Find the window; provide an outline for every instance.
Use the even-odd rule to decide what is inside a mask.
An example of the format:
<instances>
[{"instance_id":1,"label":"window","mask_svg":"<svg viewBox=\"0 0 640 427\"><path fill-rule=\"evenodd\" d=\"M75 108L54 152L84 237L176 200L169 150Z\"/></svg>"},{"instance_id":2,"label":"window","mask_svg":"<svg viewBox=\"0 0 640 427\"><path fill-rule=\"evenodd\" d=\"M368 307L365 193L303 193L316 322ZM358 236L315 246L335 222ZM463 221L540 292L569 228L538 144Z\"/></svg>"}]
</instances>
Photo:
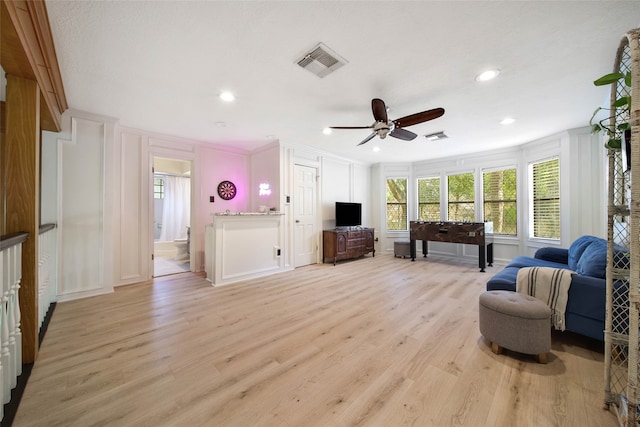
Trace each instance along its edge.
<instances>
[{"instance_id":1,"label":"window","mask_svg":"<svg viewBox=\"0 0 640 427\"><path fill-rule=\"evenodd\" d=\"M418 205L418 212L417 219L423 221L441 221L440 206L440 177L435 177L433 178L419 178L417 181Z\"/></svg>"},{"instance_id":2,"label":"window","mask_svg":"<svg viewBox=\"0 0 640 427\"><path fill-rule=\"evenodd\" d=\"M532 200L531 206L532 212L530 216L533 224L530 230L531 237L558 239L560 238L560 194L559 171L559 158L553 159L531 164L530 169L531 184L530 193Z\"/></svg>"},{"instance_id":3,"label":"window","mask_svg":"<svg viewBox=\"0 0 640 427\"><path fill-rule=\"evenodd\" d=\"M387 181L386 202L387 226L387 230L394 231L407 231L407 178L388 178Z\"/></svg>"},{"instance_id":4,"label":"window","mask_svg":"<svg viewBox=\"0 0 640 427\"><path fill-rule=\"evenodd\" d=\"M163 199L164 197L164 182L162 178L159 178L155 177L154 180L154 199Z\"/></svg>"},{"instance_id":5,"label":"window","mask_svg":"<svg viewBox=\"0 0 640 427\"><path fill-rule=\"evenodd\" d=\"M516 168L511 168L497 171L483 172L483 184L484 220L493 222L494 230L494 234L509 235L517 235L517 223Z\"/></svg>"},{"instance_id":6,"label":"window","mask_svg":"<svg viewBox=\"0 0 640 427\"><path fill-rule=\"evenodd\" d=\"M475 221L474 206L474 173L466 173L464 174L452 175L448 176L448 221L464 221L471 222Z\"/></svg>"}]
</instances>

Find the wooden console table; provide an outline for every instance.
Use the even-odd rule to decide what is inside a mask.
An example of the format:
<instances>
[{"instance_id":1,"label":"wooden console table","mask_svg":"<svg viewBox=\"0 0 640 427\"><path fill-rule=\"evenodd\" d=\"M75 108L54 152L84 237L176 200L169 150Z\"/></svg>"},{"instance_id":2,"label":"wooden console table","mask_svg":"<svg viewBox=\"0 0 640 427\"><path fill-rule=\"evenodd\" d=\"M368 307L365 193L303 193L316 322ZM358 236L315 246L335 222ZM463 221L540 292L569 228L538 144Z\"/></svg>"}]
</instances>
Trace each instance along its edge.
<instances>
[{"instance_id":1,"label":"wooden console table","mask_svg":"<svg viewBox=\"0 0 640 427\"><path fill-rule=\"evenodd\" d=\"M372 251L375 258L374 237L374 228L356 228L348 229L343 229L323 230L323 263L325 259L333 259L334 266L337 261L346 259L357 258Z\"/></svg>"},{"instance_id":2,"label":"wooden console table","mask_svg":"<svg viewBox=\"0 0 640 427\"><path fill-rule=\"evenodd\" d=\"M479 267L481 272L485 272L486 262L492 267L493 259L493 222L474 223L444 222L410 221L410 253L412 261L415 261L416 255L416 240L422 240L422 253L425 258L428 252L428 241L444 242L477 245L479 248Z\"/></svg>"}]
</instances>

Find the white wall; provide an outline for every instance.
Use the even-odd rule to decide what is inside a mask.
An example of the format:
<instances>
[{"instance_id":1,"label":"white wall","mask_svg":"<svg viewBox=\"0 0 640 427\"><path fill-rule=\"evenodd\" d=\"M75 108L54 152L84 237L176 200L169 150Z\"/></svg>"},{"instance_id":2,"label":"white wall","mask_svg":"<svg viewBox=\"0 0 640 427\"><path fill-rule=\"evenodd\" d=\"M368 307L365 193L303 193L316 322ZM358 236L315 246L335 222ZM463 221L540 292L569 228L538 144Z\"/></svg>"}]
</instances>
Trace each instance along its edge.
<instances>
[{"instance_id":1,"label":"white wall","mask_svg":"<svg viewBox=\"0 0 640 427\"><path fill-rule=\"evenodd\" d=\"M257 149L251 152L250 159L251 176L250 195L250 211L257 212L260 206L265 206L279 211L281 210L280 181L281 170L280 165L280 147L278 143L273 143L267 146ZM259 196L259 185L262 183L270 184L271 195Z\"/></svg>"},{"instance_id":2,"label":"white wall","mask_svg":"<svg viewBox=\"0 0 640 427\"><path fill-rule=\"evenodd\" d=\"M200 272L204 267L204 226L211 221L211 212L247 211L251 203L249 191L250 175L248 153L233 148L176 138L118 126L116 119L75 111L67 111L63 116L63 131L59 134L43 132L43 199L42 218L44 222L56 222L59 228L59 300L79 298L113 291L113 286L150 280L152 272L151 256L153 245L153 193L152 164L154 157L172 158L190 161L193 166L192 177L192 269ZM235 182L239 192L233 200L225 201L217 196L217 185L224 180ZM209 203L209 195L216 197L214 203Z\"/></svg>"},{"instance_id":3,"label":"white wall","mask_svg":"<svg viewBox=\"0 0 640 427\"><path fill-rule=\"evenodd\" d=\"M112 243L112 214L110 193L112 189L108 179L111 175L106 171L114 166L107 154L114 124L110 119L93 115L68 112L62 116L63 131L59 134L43 133L43 146L47 146L46 155L43 159L43 180L54 180L43 185L43 192L56 191L56 202L52 202L50 194L42 197L47 201L42 214L43 221L58 223L58 301L112 292L113 286L113 274L110 268L112 256L108 249Z\"/></svg>"},{"instance_id":4,"label":"white wall","mask_svg":"<svg viewBox=\"0 0 640 427\"><path fill-rule=\"evenodd\" d=\"M282 207L285 214L285 240L289 248L293 248L292 234L288 231L293 229L292 215L288 214L290 207L286 202L286 197L293 195L293 170L295 164L317 168L319 177L318 185L319 203L319 212L318 237L319 257L318 262L322 262L322 230L335 228L335 202L361 202L363 226L372 226L372 212L373 208L370 199L370 166L351 160L337 157L324 152L290 144L281 144L281 174L282 178L281 193ZM292 259L288 259L288 265L292 265Z\"/></svg>"},{"instance_id":5,"label":"white wall","mask_svg":"<svg viewBox=\"0 0 640 427\"><path fill-rule=\"evenodd\" d=\"M335 202L355 202L362 203L362 226L370 226L372 205L369 197L370 181L370 167L366 165L343 159L326 156L323 156L321 160L321 181L322 185L321 202L322 219L323 229L331 229L335 228Z\"/></svg>"},{"instance_id":6,"label":"white wall","mask_svg":"<svg viewBox=\"0 0 640 427\"><path fill-rule=\"evenodd\" d=\"M153 250L153 184L151 166L155 157L179 159L192 162L191 183L192 187L191 232L191 271L202 271L204 267L204 240L205 224L211 223L211 213L227 211L246 211L250 203L248 187L249 183L248 156L245 152L224 147L119 127L116 133L116 151L120 159L116 179L116 198L121 202L116 205L120 220L116 224L116 241L113 250L116 262L113 267L115 272L115 286L149 280L152 275L151 254ZM224 200L218 196L217 185L225 179L236 184L237 194L232 200ZM214 196L214 203L209 202L209 196ZM133 239L139 243L129 243Z\"/></svg>"},{"instance_id":7,"label":"white wall","mask_svg":"<svg viewBox=\"0 0 640 427\"><path fill-rule=\"evenodd\" d=\"M606 224L605 180L606 158L602 144L585 129L574 129L515 148L415 163L366 165L307 148L279 143L251 153L227 147L188 140L120 127L114 119L78 112L67 112L63 117L64 130L59 134L43 132L43 191L42 222L58 222L60 241L60 276L58 292L62 300L110 292L114 286L148 280L151 276L151 256L153 236L152 196L153 184L151 166L154 157L175 158L192 162L193 207L192 212L192 269L201 272L204 267L204 229L214 212L254 210L263 203L253 190L259 181L270 180L275 194L269 204L283 212L283 238L284 268L292 267L291 207L285 198L292 195L292 171L295 164L316 167L318 171L319 212L318 239L320 244L321 229L335 228L335 201L363 202L363 225L376 228L377 250L392 251L395 238L408 237L408 232L389 232L384 229L386 177L406 176L409 180L409 220L415 219L415 179L419 177L471 171L480 176L483 168L517 165L519 181L519 233L517 237L497 237L494 250L496 260L505 262L518 254L532 254L538 247L549 244L565 247L582 234L604 235ZM561 240L543 241L528 238L527 167L528 163L559 154L561 165ZM435 250L442 254L475 258L478 248L443 244ZM234 199L226 201L217 196L217 186L223 179L236 183L238 191ZM480 210L477 220L482 221Z\"/></svg>"},{"instance_id":8,"label":"white wall","mask_svg":"<svg viewBox=\"0 0 640 427\"><path fill-rule=\"evenodd\" d=\"M40 224L57 223L58 219L58 185L57 181L58 177L57 172L58 143L57 141L61 134L44 131L42 133L42 144L41 155L42 159L41 166L41 204L40 202L41 215Z\"/></svg>"}]
</instances>

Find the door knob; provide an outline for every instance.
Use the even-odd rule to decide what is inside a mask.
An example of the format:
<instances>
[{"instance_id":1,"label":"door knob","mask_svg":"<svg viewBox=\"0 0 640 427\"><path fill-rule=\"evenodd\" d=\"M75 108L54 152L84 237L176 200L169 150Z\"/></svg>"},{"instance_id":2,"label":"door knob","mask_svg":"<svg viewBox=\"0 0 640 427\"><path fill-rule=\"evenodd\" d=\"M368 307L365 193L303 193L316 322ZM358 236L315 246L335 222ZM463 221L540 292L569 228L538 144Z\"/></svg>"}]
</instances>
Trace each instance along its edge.
<instances>
[{"instance_id":1,"label":"door knob","mask_svg":"<svg viewBox=\"0 0 640 427\"><path fill-rule=\"evenodd\" d=\"M296 223L300 223L300 220L295 220Z\"/></svg>"}]
</instances>

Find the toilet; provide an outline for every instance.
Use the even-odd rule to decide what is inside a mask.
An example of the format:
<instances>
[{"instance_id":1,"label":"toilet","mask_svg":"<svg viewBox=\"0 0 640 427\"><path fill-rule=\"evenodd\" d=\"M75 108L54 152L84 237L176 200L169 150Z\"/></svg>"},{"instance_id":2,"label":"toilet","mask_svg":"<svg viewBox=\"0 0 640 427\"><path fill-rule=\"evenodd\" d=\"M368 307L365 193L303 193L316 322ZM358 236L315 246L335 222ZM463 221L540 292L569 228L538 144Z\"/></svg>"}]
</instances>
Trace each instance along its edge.
<instances>
[{"instance_id":1,"label":"toilet","mask_svg":"<svg viewBox=\"0 0 640 427\"><path fill-rule=\"evenodd\" d=\"M176 251L175 259L178 260L187 260L189 259L188 248L188 239L184 238L186 239L177 239L173 241L173 243L177 250Z\"/></svg>"},{"instance_id":2,"label":"toilet","mask_svg":"<svg viewBox=\"0 0 640 427\"><path fill-rule=\"evenodd\" d=\"M183 239L174 239L173 243L177 250L176 251L175 260L189 260L190 256L190 227L187 227L187 238Z\"/></svg>"}]
</instances>

